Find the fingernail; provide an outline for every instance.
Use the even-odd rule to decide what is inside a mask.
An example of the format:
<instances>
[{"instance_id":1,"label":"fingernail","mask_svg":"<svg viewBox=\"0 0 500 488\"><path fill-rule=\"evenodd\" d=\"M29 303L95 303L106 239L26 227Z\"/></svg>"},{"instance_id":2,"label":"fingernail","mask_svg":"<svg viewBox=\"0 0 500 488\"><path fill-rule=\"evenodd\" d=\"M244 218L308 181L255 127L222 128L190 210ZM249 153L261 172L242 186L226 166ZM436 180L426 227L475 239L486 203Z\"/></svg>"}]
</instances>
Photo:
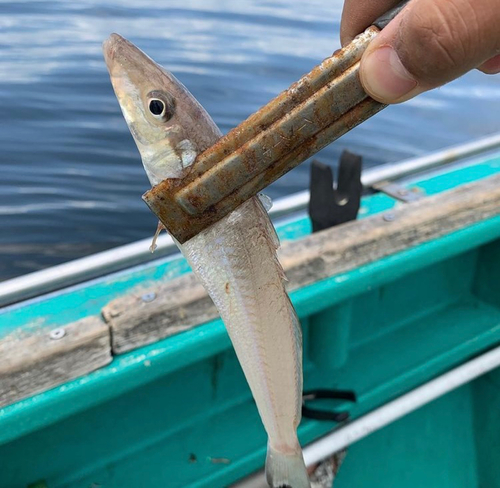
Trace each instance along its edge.
<instances>
[{"instance_id":1,"label":"fingernail","mask_svg":"<svg viewBox=\"0 0 500 488\"><path fill-rule=\"evenodd\" d=\"M401 62L395 50L389 46L383 46L370 53L362 59L360 73L362 84L369 95L373 98L384 103L392 103L398 101L413 90L417 86L417 82L406 69Z\"/></svg>"},{"instance_id":2,"label":"fingernail","mask_svg":"<svg viewBox=\"0 0 500 488\"><path fill-rule=\"evenodd\" d=\"M497 55L485 62L480 66L479 67L480 70L487 74L496 74L500 73L500 55Z\"/></svg>"}]
</instances>

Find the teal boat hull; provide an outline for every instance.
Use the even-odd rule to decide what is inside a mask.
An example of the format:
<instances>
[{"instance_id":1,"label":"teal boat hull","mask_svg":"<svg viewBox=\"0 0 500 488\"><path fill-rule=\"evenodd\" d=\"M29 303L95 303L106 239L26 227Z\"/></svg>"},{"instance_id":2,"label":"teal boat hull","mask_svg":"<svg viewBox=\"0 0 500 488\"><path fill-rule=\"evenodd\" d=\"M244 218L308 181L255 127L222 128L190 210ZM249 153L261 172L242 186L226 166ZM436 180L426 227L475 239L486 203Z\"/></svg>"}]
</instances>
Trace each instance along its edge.
<instances>
[{"instance_id":1,"label":"teal boat hull","mask_svg":"<svg viewBox=\"0 0 500 488\"><path fill-rule=\"evenodd\" d=\"M221 321L217 320L113 358L111 364L83 377L0 409L0 488L31 487L65 488L114 487L226 487L264 466L266 438L252 398ZM347 409L355 419L500 343L500 217L496 216L428 242L295 291L291 294L304 330L304 388L333 388L354 390L358 396L356 404L335 404L336 409ZM334 488L351 487L500 487L500 465L497 461L500 427L498 408L500 374L498 369L442 397L351 446ZM187 264L178 257L136 268L5 309L0 316L0 333L5 334L41 318L55 327L96 313L112 298L123 295L140 284L188 272ZM499 157L414 183L429 195L500 172ZM332 430L336 424L304 419L299 428L299 438L304 445ZM363 199L361 218L394 207L394 200L380 193ZM281 239L296 239L310 233L310 222L304 217L279 226Z\"/></svg>"}]
</instances>

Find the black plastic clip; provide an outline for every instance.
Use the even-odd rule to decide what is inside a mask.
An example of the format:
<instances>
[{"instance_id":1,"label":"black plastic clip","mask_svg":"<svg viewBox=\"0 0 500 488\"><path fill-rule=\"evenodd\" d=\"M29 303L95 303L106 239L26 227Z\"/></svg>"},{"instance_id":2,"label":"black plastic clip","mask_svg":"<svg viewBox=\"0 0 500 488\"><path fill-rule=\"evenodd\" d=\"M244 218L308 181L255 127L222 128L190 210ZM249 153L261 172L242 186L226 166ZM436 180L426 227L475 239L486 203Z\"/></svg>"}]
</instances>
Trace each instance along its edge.
<instances>
[{"instance_id":1,"label":"black plastic clip","mask_svg":"<svg viewBox=\"0 0 500 488\"><path fill-rule=\"evenodd\" d=\"M349 419L349 413L345 411L338 412L332 411L319 410L307 407L306 402L324 399L330 399L344 400L352 402L356 402L356 394L350 390L338 390L316 389L303 392L302 415L303 417L311 419L329 421L342 422Z\"/></svg>"},{"instance_id":2,"label":"black plastic clip","mask_svg":"<svg viewBox=\"0 0 500 488\"><path fill-rule=\"evenodd\" d=\"M361 175L362 157L344 150L340 156L336 189L333 185L333 175L331 167L315 160L311 164L310 199L308 209L309 215L312 222L313 233L348 221L355 220L359 210L362 190Z\"/></svg>"},{"instance_id":3,"label":"black plastic clip","mask_svg":"<svg viewBox=\"0 0 500 488\"><path fill-rule=\"evenodd\" d=\"M408 2L408 0L403 0L391 9L374 21L372 25L373 25L381 29L385 28L389 22L393 20L406 5Z\"/></svg>"}]
</instances>

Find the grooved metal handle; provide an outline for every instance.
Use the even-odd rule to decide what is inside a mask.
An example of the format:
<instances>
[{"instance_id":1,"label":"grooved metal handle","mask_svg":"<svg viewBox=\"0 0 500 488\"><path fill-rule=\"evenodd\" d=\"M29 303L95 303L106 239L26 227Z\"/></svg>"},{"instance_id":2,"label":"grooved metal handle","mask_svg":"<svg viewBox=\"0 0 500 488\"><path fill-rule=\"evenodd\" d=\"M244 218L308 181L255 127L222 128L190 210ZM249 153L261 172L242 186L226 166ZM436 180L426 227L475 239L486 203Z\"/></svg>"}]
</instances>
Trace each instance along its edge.
<instances>
[{"instance_id":1,"label":"grooved metal handle","mask_svg":"<svg viewBox=\"0 0 500 488\"><path fill-rule=\"evenodd\" d=\"M346 46L327 59L197 157L188 174L181 180L166 179L144 195L144 200L172 235L181 243L189 239L220 219L312 155L385 107L366 95L359 79L360 60L366 48L379 32L379 27L371 26ZM393 17L404 7L406 0L378 21L385 22L387 17Z\"/></svg>"}]
</instances>

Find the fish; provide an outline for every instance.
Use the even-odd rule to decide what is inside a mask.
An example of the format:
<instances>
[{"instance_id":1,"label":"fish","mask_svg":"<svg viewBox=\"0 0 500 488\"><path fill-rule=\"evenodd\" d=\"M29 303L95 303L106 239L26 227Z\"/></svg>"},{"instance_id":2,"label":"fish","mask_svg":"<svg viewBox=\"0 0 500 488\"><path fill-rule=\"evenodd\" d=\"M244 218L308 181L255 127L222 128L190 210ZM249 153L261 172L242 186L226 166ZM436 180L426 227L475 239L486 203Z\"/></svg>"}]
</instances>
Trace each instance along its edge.
<instances>
[{"instance_id":1,"label":"fish","mask_svg":"<svg viewBox=\"0 0 500 488\"><path fill-rule=\"evenodd\" d=\"M231 213L182 244L176 243L215 304L224 323L249 386L268 437L266 464L267 482L273 488L311 488L297 434L297 428L301 419L302 393L302 339L299 321L285 289L285 275L277 257L278 237L262 201L257 196L248 200ZM187 174L197 155L215 143L222 135L214 121L183 84L129 41L117 34L112 34L103 44L104 55L114 90L123 114L140 153L144 168L152 186L167 178L181 178Z\"/></svg>"}]
</instances>

